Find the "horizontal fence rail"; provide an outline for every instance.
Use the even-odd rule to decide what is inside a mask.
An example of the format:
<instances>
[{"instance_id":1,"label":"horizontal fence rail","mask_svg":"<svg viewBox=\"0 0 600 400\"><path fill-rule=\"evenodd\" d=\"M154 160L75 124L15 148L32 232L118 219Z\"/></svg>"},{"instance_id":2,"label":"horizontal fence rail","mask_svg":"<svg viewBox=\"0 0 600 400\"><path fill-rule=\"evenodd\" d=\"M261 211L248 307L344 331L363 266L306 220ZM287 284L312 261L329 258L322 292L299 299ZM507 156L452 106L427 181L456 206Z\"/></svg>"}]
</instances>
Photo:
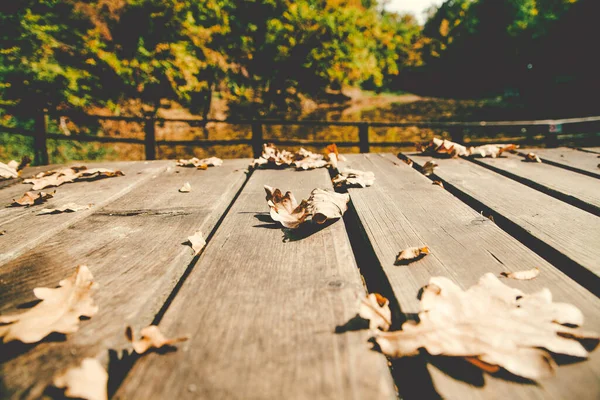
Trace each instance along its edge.
<instances>
[{"instance_id":1,"label":"horizontal fence rail","mask_svg":"<svg viewBox=\"0 0 600 400\"><path fill-rule=\"evenodd\" d=\"M378 121L342 121L270 119L252 120L231 118L223 120L215 119L181 118L164 118L148 115L141 117L95 115L71 111L43 111L35 115L34 131L0 126L0 132L34 137L35 164L48 165L47 139L87 142L139 144L145 146L145 159L150 160L156 159L157 146L203 146L226 145L247 145L252 147L254 156L258 157L262 152L263 143L267 142L287 146L326 146L332 142L297 139L264 138L263 126L324 126L353 127L358 129L358 141L340 141L335 143L339 147L358 147L361 153L368 153L371 146L382 147L409 147L415 142L378 142L369 140L370 128L386 128L411 127L447 130L454 141L463 142L465 133L473 132L498 133L513 133L527 136L527 144L544 144L550 147L558 145L560 134L591 134L597 140L600 136L600 116L548 120L512 121L402 121L398 122ZM251 126L252 137L248 139L208 140L156 140L156 124L162 124L166 122L182 122L194 127L206 127L207 123ZM144 126L144 139L79 134L69 135L48 132L47 117L57 118L68 117L74 122L81 124L103 121L118 121L138 123ZM499 140L495 143L515 143L514 140ZM486 141L470 141L470 145L484 144Z\"/></svg>"}]
</instances>

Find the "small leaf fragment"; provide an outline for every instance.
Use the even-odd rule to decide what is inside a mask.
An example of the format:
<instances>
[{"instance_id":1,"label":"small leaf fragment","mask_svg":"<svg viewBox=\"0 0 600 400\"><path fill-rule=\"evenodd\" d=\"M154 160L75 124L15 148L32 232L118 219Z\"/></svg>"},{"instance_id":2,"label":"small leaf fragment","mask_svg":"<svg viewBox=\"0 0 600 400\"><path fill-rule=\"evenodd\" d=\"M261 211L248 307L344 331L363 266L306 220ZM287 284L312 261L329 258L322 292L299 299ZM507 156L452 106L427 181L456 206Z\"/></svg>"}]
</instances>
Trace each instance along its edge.
<instances>
[{"instance_id":1,"label":"small leaf fragment","mask_svg":"<svg viewBox=\"0 0 600 400\"><path fill-rule=\"evenodd\" d=\"M433 185L437 185L443 188L444 188L443 182L438 180L436 180L432 182Z\"/></svg>"},{"instance_id":2,"label":"small leaf fragment","mask_svg":"<svg viewBox=\"0 0 600 400\"><path fill-rule=\"evenodd\" d=\"M78 398L92 400L106 400L108 397L108 374L98 360L93 358L85 358L82 362L80 366L71 368L64 372L55 376L53 380L53 385L58 388L65 389L65 396L71 398Z\"/></svg>"},{"instance_id":3,"label":"small leaf fragment","mask_svg":"<svg viewBox=\"0 0 600 400\"><path fill-rule=\"evenodd\" d=\"M34 343L41 340L53 332L66 334L76 332L79 328L80 316L91 317L99 310L92 298L93 290L98 286L93 282L93 277L87 266L82 265L77 267L75 273L69 277L59 282L59 288L34 288L34 295L42 301L31 308L19 314L0 316L0 322L8 325L0 325L0 336L5 343L14 340L18 340L24 343Z\"/></svg>"},{"instance_id":4,"label":"small leaf fragment","mask_svg":"<svg viewBox=\"0 0 600 400\"><path fill-rule=\"evenodd\" d=\"M435 168L439 165L435 162L431 160L430 160L425 163L424 164L422 168L423 174L426 176L433 174Z\"/></svg>"},{"instance_id":5,"label":"small leaf fragment","mask_svg":"<svg viewBox=\"0 0 600 400\"><path fill-rule=\"evenodd\" d=\"M383 331L388 331L391 325L391 311L389 307L389 300L383 296L377 293L372 293L360 300L359 311L359 316L364 319L369 320L369 329L379 329Z\"/></svg>"},{"instance_id":6,"label":"small leaf fragment","mask_svg":"<svg viewBox=\"0 0 600 400\"><path fill-rule=\"evenodd\" d=\"M418 258L420 258L430 253L429 247L425 246L423 247L412 247L402 250L398 255L395 262L395 265L404 265Z\"/></svg>"},{"instance_id":7,"label":"small leaf fragment","mask_svg":"<svg viewBox=\"0 0 600 400\"><path fill-rule=\"evenodd\" d=\"M414 166L413 165L413 161L411 159L405 158L401 160L410 167Z\"/></svg>"},{"instance_id":8,"label":"small leaf fragment","mask_svg":"<svg viewBox=\"0 0 600 400\"><path fill-rule=\"evenodd\" d=\"M25 206L27 207L44 203L45 202L52 197L55 192L51 193L42 192L37 193L31 192L26 192L21 198L17 200L13 199L11 206L16 207L21 206Z\"/></svg>"},{"instance_id":9,"label":"small leaf fragment","mask_svg":"<svg viewBox=\"0 0 600 400\"><path fill-rule=\"evenodd\" d=\"M159 349L165 346L172 346L176 343L188 340L190 336L185 336L172 339L167 339L160 331L158 326L151 325L144 328L140 331L141 338L139 340L135 340L133 330L129 325L126 329L126 337L132 344L134 351L139 354L143 354L152 348Z\"/></svg>"},{"instance_id":10,"label":"small leaf fragment","mask_svg":"<svg viewBox=\"0 0 600 400\"><path fill-rule=\"evenodd\" d=\"M41 210L38 214L39 215L49 214L70 213L79 211L89 209L91 208L92 204L84 205L79 205L75 203L68 203L64 205L56 208L45 208Z\"/></svg>"},{"instance_id":11,"label":"small leaf fragment","mask_svg":"<svg viewBox=\"0 0 600 400\"><path fill-rule=\"evenodd\" d=\"M370 171L363 171L352 169L342 169L338 175L332 179L332 181L335 187L353 187L364 188L373 185L375 178L374 173Z\"/></svg>"},{"instance_id":12,"label":"small leaf fragment","mask_svg":"<svg viewBox=\"0 0 600 400\"><path fill-rule=\"evenodd\" d=\"M539 163L543 162L541 160L535 153L531 152L526 155L525 160L527 162L535 162Z\"/></svg>"},{"instance_id":13,"label":"small leaf fragment","mask_svg":"<svg viewBox=\"0 0 600 400\"><path fill-rule=\"evenodd\" d=\"M187 193L191 191L191 186L189 182L185 182L183 186L179 189L179 192L183 193Z\"/></svg>"},{"instance_id":14,"label":"small leaf fragment","mask_svg":"<svg viewBox=\"0 0 600 400\"><path fill-rule=\"evenodd\" d=\"M193 235L188 237L188 239L189 243L190 243L195 255L199 254L206 244L206 241L201 231L197 230Z\"/></svg>"},{"instance_id":15,"label":"small leaf fragment","mask_svg":"<svg viewBox=\"0 0 600 400\"><path fill-rule=\"evenodd\" d=\"M347 209L350 198L348 194L342 194L329 190L325 190L317 188L312 191L307 203L308 212L312 215L312 221L321 224L325 223L328 220L341 218Z\"/></svg>"},{"instance_id":16,"label":"small leaf fragment","mask_svg":"<svg viewBox=\"0 0 600 400\"><path fill-rule=\"evenodd\" d=\"M539 275L540 271L538 267L536 267L529 270L510 272L501 272L501 275L508 278L519 280L530 280L535 278Z\"/></svg>"}]
</instances>

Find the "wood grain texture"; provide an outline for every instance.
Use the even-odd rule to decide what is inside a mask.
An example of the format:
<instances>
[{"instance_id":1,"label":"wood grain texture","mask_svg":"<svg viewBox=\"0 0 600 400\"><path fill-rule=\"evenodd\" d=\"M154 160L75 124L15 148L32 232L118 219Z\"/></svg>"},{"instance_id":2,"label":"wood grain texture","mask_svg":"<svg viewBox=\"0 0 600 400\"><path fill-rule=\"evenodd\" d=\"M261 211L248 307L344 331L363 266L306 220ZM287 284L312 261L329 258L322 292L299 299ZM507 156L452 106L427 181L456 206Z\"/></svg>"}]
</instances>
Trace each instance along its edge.
<instances>
[{"instance_id":1,"label":"wood grain texture","mask_svg":"<svg viewBox=\"0 0 600 400\"><path fill-rule=\"evenodd\" d=\"M595 154L568 148L557 148L553 149L520 149L518 154L525 155L530 152L532 152L539 156L542 160L544 162L597 178L600 178L600 158Z\"/></svg>"},{"instance_id":2,"label":"wood grain texture","mask_svg":"<svg viewBox=\"0 0 600 400\"><path fill-rule=\"evenodd\" d=\"M87 264L100 286L93 297L99 308L99 313L88 321L82 321L80 330L68 336L66 341L47 340L35 346L19 346L13 342L2 347L0 370L0 392L3 398L38 398L56 372L78 362L85 357L96 357L107 366L109 349L120 350L130 348L124 337L125 327L129 324L138 328L151 324L194 258L193 251L184 241L198 229L209 235L246 180L243 170L250 160L226 160L223 166L201 171L189 168L170 167L128 193L42 243L19 257L0 267L0 314L16 313L18 305L34 300L32 289L36 287L54 287L58 281L72 273L77 264ZM178 189L187 181L192 185L192 193L179 193Z\"/></svg>"},{"instance_id":3,"label":"wood grain texture","mask_svg":"<svg viewBox=\"0 0 600 400\"><path fill-rule=\"evenodd\" d=\"M109 178L86 182L80 182L64 184L56 188L46 188L45 192L55 192L54 197L43 204L27 207L6 207L0 208L0 229L5 230L6 234L0 237L0 264L4 263L43 242L75 222L85 218L96 210L108 203L124 195L136 187L151 179L170 165L174 168L174 161L154 161L150 162L87 163L89 168L98 167L104 167L122 170L126 176ZM16 184L0 190L0 204L7 205L31 189L31 184ZM69 203L76 203L82 205L93 204L93 208L73 213L65 213L53 215L37 215L41 209L57 207Z\"/></svg>"},{"instance_id":4,"label":"wood grain texture","mask_svg":"<svg viewBox=\"0 0 600 400\"><path fill-rule=\"evenodd\" d=\"M536 240L542 243L541 251L548 253L547 259L553 259L552 264L562 269L571 276L577 276L578 282L589 288L600 288L600 249L597 245L600 241L600 219L584 211L466 160L460 159L435 159L439 166L434 172L436 176L443 180L447 189L454 189L479 203L480 211L491 212L498 224L511 223L522 230L522 235L528 235L522 240ZM431 158L418 155L408 156L420 166ZM584 276L587 283L579 280Z\"/></svg>"},{"instance_id":5,"label":"wood grain texture","mask_svg":"<svg viewBox=\"0 0 600 400\"><path fill-rule=\"evenodd\" d=\"M434 276L446 276L464 289L476 283L483 274L491 272L497 275L504 271L516 271L539 267L541 272L537 279L526 281L506 280L506 284L528 292L534 292L546 287L552 291L555 301L569 302L579 307L587 318L586 327L596 331L600 330L600 300L471 208L392 155L365 154L361 155L347 155L348 161L345 166L374 172L376 180L373 186L365 189L349 189L352 201L367 238L373 248L375 255L389 282L394 296L403 313L410 315L419 311L418 291ZM534 398L555 399L571 398L596 399L600 394L600 351L595 351L588 361L561 366L556 377L542 381L538 385L524 384L485 374L466 363L431 357L424 373L430 373L430 378L398 382L400 394L405 398L419 398L432 397L430 389L422 386L407 388L401 384L412 385L413 381L430 382L439 396L446 399ZM408 265L394 266L395 256L404 248L425 245L430 248L431 254ZM373 262L370 268L378 268Z\"/></svg>"},{"instance_id":6,"label":"wood grain texture","mask_svg":"<svg viewBox=\"0 0 600 400\"><path fill-rule=\"evenodd\" d=\"M255 172L214 236L160 323L161 329L169 335L191 334L191 340L181 344L176 352L163 355L149 354L138 361L117 393L117 398L242 399L363 399L395 398L392 380L384 356L370 350L366 331L337 334L333 330L357 314L357 297L364 294L364 288L356 266L343 221L339 220L305 237L297 233L284 242L285 231L279 225L271 222L263 188L265 184L294 192L297 198L306 198L314 187L332 187L326 169L300 172L288 170L260 170Z\"/></svg>"},{"instance_id":7,"label":"wood grain texture","mask_svg":"<svg viewBox=\"0 0 600 400\"><path fill-rule=\"evenodd\" d=\"M596 215L600 215L600 181L591 177L545 163L526 162L523 158L516 155L504 153L502 157L496 158L471 158L470 160L511 178L529 186Z\"/></svg>"}]
</instances>

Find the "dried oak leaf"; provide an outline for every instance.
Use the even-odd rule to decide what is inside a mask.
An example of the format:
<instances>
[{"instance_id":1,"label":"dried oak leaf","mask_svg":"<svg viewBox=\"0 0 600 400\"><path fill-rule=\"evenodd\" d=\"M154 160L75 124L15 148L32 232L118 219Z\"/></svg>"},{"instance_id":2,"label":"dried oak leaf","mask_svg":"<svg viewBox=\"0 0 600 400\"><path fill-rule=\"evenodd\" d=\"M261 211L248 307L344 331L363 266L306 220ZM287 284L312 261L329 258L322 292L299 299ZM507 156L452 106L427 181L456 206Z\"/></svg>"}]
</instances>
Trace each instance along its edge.
<instances>
[{"instance_id":1,"label":"dried oak leaf","mask_svg":"<svg viewBox=\"0 0 600 400\"><path fill-rule=\"evenodd\" d=\"M329 190L317 189L312 191L307 203L307 208L312 217L312 221L321 224L325 223L328 220L341 218L347 209L350 198L348 194L342 194Z\"/></svg>"},{"instance_id":2,"label":"dried oak leaf","mask_svg":"<svg viewBox=\"0 0 600 400\"><path fill-rule=\"evenodd\" d=\"M39 173L34 178L26 179L22 182L33 184L32 190L40 190L49 187L56 187L66 183L81 181L88 181L105 178L123 176L124 174L122 171L103 168L98 168L88 169L84 166L73 166L75 167L64 168L56 170Z\"/></svg>"},{"instance_id":3,"label":"dried oak leaf","mask_svg":"<svg viewBox=\"0 0 600 400\"><path fill-rule=\"evenodd\" d=\"M9 325L0 325L0 337L6 342L18 340L24 343L34 343L41 340L53 332L68 334L78 330L81 316L92 317L98 310L91 296L97 285L93 282L93 277L87 266L82 265L77 267L76 272L66 279L60 281L58 288L34 288L34 295L42 301L33 307L20 314L0 316L0 323Z\"/></svg>"},{"instance_id":4,"label":"dried oak leaf","mask_svg":"<svg viewBox=\"0 0 600 400\"><path fill-rule=\"evenodd\" d=\"M179 159L177 162L177 166L188 167L194 167L204 170L211 166L220 166L224 163L220 158L214 157L207 158L203 159L199 159L195 157L188 160L184 159Z\"/></svg>"},{"instance_id":5,"label":"dried oak leaf","mask_svg":"<svg viewBox=\"0 0 600 400\"><path fill-rule=\"evenodd\" d=\"M425 154L429 154L439 156L447 156L451 157L466 156L470 155L469 150L464 146L457 143L442 139L434 138L428 143L416 143L417 151L421 152Z\"/></svg>"},{"instance_id":6,"label":"dried oak leaf","mask_svg":"<svg viewBox=\"0 0 600 400\"><path fill-rule=\"evenodd\" d=\"M483 157L487 157L489 156L493 158L500 156L503 152L515 150L519 146L512 144L489 144L476 147L472 147L469 149L470 155L474 155Z\"/></svg>"},{"instance_id":7,"label":"dried oak leaf","mask_svg":"<svg viewBox=\"0 0 600 400\"><path fill-rule=\"evenodd\" d=\"M68 203L64 205L56 208L45 208L41 210L38 214L39 215L51 214L68 213L89 209L91 208L92 204L84 205L79 205L75 203Z\"/></svg>"},{"instance_id":8,"label":"dried oak leaf","mask_svg":"<svg viewBox=\"0 0 600 400\"><path fill-rule=\"evenodd\" d=\"M535 268L529 270L510 272L502 272L501 275L508 278L519 280L528 280L536 278L539 274L540 272L539 268L535 267Z\"/></svg>"},{"instance_id":9,"label":"dried oak leaf","mask_svg":"<svg viewBox=\"0 0 600 400\"><path fill-rule=\"evenodd\" d=\"M270 208L270 216L274 221L279 222L286 228L294 229L304 222L309 215L307 208L307 203L304 199L299 205L292 192L288 191L284 196L279 189L264 185L267 203Z\"/></svg>"},{"instance_id":10,"label":"dried oak leaf","mask_svg":"<svg viewBox=\"0 0 600 400\"><path fill-rule=\"evenodd\" d=\"M351 169L342 169L338 175L332 179L332 181L335 187L355 187L364 188L373 185L375 178L374 173L370 171L363 171Z\"/></svg>"},{"instance_id":11,"label":"dried oak leaf","mask_svg":"<svg viewBox=\"0 0 600 400\"><path fill-rule=\"evenodd\" d=\"M542 162L540 158L534 153L531 152L526 155L525 160L527 162L535 162L540 163Z\"/></svg>"},{"instance_id":12,"label":"dried oak leaf","mask_svg":"<svg viewBox=\"0 0 600 400\"><path fill-rule=\"evenodd\" d=\"M17 200L13 199L13 203L11 204L13 207L24 206L28 207L34 205L42 204L52 197L55 192L51 193L42 192L37 193L31 192L26 192L21 198Z\"/></svg>"},{"instance_id":13,"label":"dried oak leaf","mask_svg":"<svg viewBox=\"0 0 600 400\"><path fill-rule=\"evenodd\" d=\"M183 193L187 193L191 191L191 186L189 182L185 182L183 186L179 189L179 192Z\"/></svg>"},{"instance_id":14,"label":"dried oak leaf","mask_svg":"<svg viewBox=\"0 0 600 400\"><path fill-rule=\"evenodd\" d=\"M80 366L71 368L64 372L54 377L53 381L53 385L58 388L65 389L65 396L71 398L78 398L92 400L106 400L108 397L107 383L108 385L108 374L98 360L91 358L85 358L82 362Z\"/></svg>"},{"instance_id":15,"label":"dried oak leaf","mask_svg":"<svg viewBox=\"0 0 600 400\"><path fill-rule=\"evenodd\" d=\"M0 161L0 179L3 180L9 179L16 178L20 175L18 175L17 167L18 163L13 160L7 164L1 163Z\"/></svg>"},{"instance_id":16,"label":"dried oak leaf","mask_svg":"<svg viewBox=\"0 0 600 400\"><path fill-rule=\"evenodd\" d=\"M474 364L486 366L493 370L494 366L501 367L516 375L535 380L552 375L556 365L549 353L543 350L575 357L586 358L589 352L576 339L584 340L598 344L599 334L561 325L581 326L583 322L582 312L571 304L552 302L552 295L547 288L533 294L527 294L503 284L494 274L488 273L481 278L478 283L464 291L445 277L433 277L423 290L418 324L413 322L404 324L401 331L376 333L375 339L382 351L389 356L400 357L415 355L422 349L433 355L465 357Z\"/></svg>"},{"instance_id":17,"label":"dried oak leaf","mask_svg":"<svg viewBox=\"0 0 600 400\"><path fill-rule=\"evenodd\" d=\"M430 253L429 247L425 246L423 247L412 247L402 250L398 255L395 262L396 265L404 265L409 263Z\"/></svg>"},{"instance_id":18,"label":"dried oak leaf","mask_svg":"<svg viewBox=\"0 0 600 400\"><path fill-rule=\"evenodd\" d=\"M388 331L391 325L391 311L389 307L389 300L383 296L377 293L372 293L360 300L359 311L359 316L364 319L369 320L369 329L379 329L383 331Z\"/></svg>"},{"instance_id":19,"label":"dried oak leaf","mask_svg":"<svg viewBox=\"0 0 600 400\"><path fill-rule=\"evenodd\" d=\"M141 338L139 340L135 340L133 330L129 325L126 329L126 337L132 344L134 351L139 354L142 354L152 348L158 349L165 346L172 346L176 343L188 340L190 336L185 336L168 340L160 331L158 326L152 325L144 328L140 331Z\"/></svg>"},{"instance_id":20,"label":"dried oak leaf","mask_svg":"<svg viewBox=\"0 0 600 400\"><path fill-rule=\"evenodd\" d=\"M300 150L295 154L295 158L291 165L295 167L300 170L306 170L325 167L328 163L321 154L317 154L304 149L305 148L300 148Z\"/></svg>"},{"instance_id":21,"label":"dried oak leaf","mask_svg":"<svg viewBox=\"0 0 600 400\"><path fill-rule=\"evenodd\" d=\"M306 170L324 167L328 165L328 164L323 155L314 153L302 148L296 152L292 152L278 149L273 143L263 144L263 151L260 157L252 162L252 166L256 168L259 167L267 168L272 167L295 167L299 170Z\"/></svg>"},{"instance_id":22,"label":"dried oak leaf","mask_svg":"<svg viewBox=\"0 0 600 400\"><path fill-rule=\"evenodd\" d=\"M199 230L194 233L194 235L188 237L188 239L189 243L190 243L195 255L199 254L206 244L206 241L201 231Z\"/></svg>"},{"instance_id":23,"label":"dried oak leaf","mask_svg":"<svg viewBox=\"0 0 600 400\"><path fill-rule=\"evenodd\" d=\"M435 168L439 165L435 162L431 160L428 160L430 161L425 162L422 167L423 174L426 176L433 174Z\"/></svg>"}]
</instances>

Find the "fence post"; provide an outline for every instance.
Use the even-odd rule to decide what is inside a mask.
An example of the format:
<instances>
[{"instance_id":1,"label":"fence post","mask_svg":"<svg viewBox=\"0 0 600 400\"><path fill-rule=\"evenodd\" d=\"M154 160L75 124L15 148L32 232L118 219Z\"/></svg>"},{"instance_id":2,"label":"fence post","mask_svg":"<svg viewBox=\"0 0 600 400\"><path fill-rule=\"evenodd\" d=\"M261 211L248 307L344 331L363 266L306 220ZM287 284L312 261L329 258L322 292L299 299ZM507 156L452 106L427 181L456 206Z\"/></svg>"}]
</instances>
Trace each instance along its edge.
<instances>
[{"instance_id":1,"label":"fence post","mask_svg":"<svg viewBox=\"0 0 600 400\"><path fill-rule=\"evenodd\" d=\"M43 109L38 111L35 115L34 120L34 127L35 131L34 142L34 161L36 165L48 165L49 162L47 146L47 125L46 116L47 110Z\"/></svg>"},{"instance_id":2,"label":"fence post","mask_svg":"<svg viewBox=\"0 0 600 400\"><path fill-rule=\"evenodd\" d=\"M359 132L358 131L359 137L359 144L360 152L363 153L369 153L370 151L369 136L369 124L366 122L362 122L358 124Z\"/></svg>"},{"instance_id":3,"label":"fence post","mask_svg":"<svg viewBox=\"0 0 600 400\"><path fill-rule=\"evenodd\" d=\"M252 146L254 158L259 158L262 153L263 139L263 135L262 124L258 122L254 122L252 125Z\"/></svg>"},{"instance_id":4,"label":"fence post","mask_svg":"<svg viewBox=\"0 0 600 400\"><path fill-rule=\"evenodd\" d=\"M146 160L156 160L156 145L155 124L155 120L152 114L149 113L145 115L144 127L145 137L145 156Z\"/></svg>"}]
</instances>

